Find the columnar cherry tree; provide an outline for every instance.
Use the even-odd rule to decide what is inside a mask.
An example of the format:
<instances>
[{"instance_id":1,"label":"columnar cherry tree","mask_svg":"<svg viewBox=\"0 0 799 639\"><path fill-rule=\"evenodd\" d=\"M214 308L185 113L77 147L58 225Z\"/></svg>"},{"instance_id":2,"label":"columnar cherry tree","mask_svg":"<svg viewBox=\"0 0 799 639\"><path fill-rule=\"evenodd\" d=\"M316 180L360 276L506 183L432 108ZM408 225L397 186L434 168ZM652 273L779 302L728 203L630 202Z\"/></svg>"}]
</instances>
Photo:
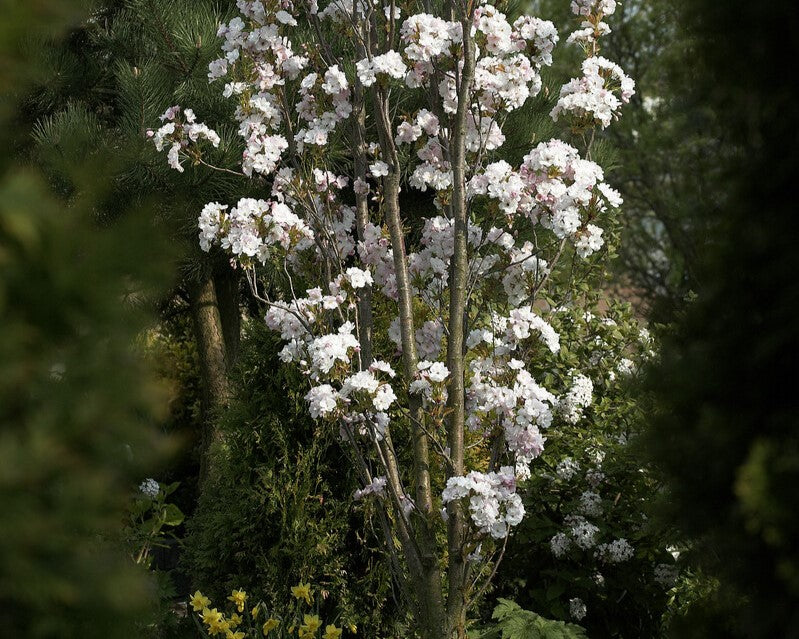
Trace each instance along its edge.
<instances>
[{"instance_id":1,"label":"columnar cherry tree","mask_svg":"<svg viewBox=\"0 0 799 639\"><path fill-rule=\"evenodd\" d=\"M237 1L240 15L218 29L224 55L209 66L210 81L224 80L224 95L234 102L238 130L245 143L240 172L251 177L269 197L207 204L198 217L202 249L218 245L246 272L254 294L267 306L266 323L286 341L280 358L299 367L307 378L310 415L338 429L364 482L355 499L376 499L392 565L421 637L464 637L468 610L488 586L512 529L525 515L516 484L529 476L529 466L544 448L546 430L578 419L591 399L591 382L575 370L573 387L558 398L534 379L520 356L551 357L559 351L559 337L546 320L547 306L538 298L566 254L583 260L603 246L602 217L622 202L589 155L595 128L609 125L635 86L618 66L599 56L598 39L610 30L603 18L615 12L615 0L580 0L570 3L581 27L568 38L586 51L581 75L564 86L551 116L584 143L582 152L557 138L536 145L517 168L498 158L508 115L541 90L541 68L550 64L559 35L551 22L527 15L510 22L497 7L476 0L410 1L332 0L322 8L313 0ZM162 115L163 127L148 134L177 171L187 162L217 170L240 171L208 162L207 145L218 146L221 136L177 105ZM427 192L430 214L419 220L404 210L401 190ZM284 274L285 298L266 294L257 274L266 264Z\"/></svg>"}]
</instances>

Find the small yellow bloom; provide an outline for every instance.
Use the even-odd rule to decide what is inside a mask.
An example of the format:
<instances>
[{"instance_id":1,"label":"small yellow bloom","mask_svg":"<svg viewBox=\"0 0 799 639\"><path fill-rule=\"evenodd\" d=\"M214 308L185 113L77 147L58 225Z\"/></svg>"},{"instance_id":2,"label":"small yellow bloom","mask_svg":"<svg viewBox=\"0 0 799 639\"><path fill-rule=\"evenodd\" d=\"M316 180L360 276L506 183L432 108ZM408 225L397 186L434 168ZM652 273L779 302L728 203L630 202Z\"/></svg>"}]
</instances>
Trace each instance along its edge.
<instances>
[{"instance_id":1,"label":"small yellow bloom","mask_svg":"<svg viewBox=\"0 0 799 639\"><path fill-rule=\"evenodd\" d=\"M304 599L309 606L312 602L310 586L311 585L307 584L299 583L298 585L291 588L291 592L293 596L297 599Z\"/></svg>"},{"instance_id":2,"label":"small yellow bloom","mask_svg":"<svg viewBox=\"0 0 799 639\"><path fill-rule=\"evenodd\" d=\"M208 631L209 635L213 636L219 634L226 634L230 629L228 621L224 620L223 616L220 616L220 618L214 620L210 623L208 627Z\"/></svg>"},{"instance_id":3,"label":"small yellow bloom","mask_svg":"<svg viewBox=\"0 0 799 639\"><path fill-rule=\"evenodd\" d=\"M350 622L349 624L348 622L348 630L353 634L357 634L357 627L354 623Z\"/></svg>"},{"instance_id":4,"label":"small yellow bloom","mask_svg":"<svg viewBox=\"0 0 799 639\"><path fill-rule=\"evenodd\" d=\"M245 633L241 631L234 632L230 630L228 630L226 635L226 639L245 639Z\"/></svg>"},{"instance_id":5,"label":"small yellow bloom","mask_svg":"<svg viewBox=\"0 0 799 639\"><path fill-rule=\"evenodd\" d=\"M314 636L317 630L321 627L322 623L318 615L310 615L306 614L303 618L303 625L300 626L298 635L301 637Z\"/></svg>"},{"instance_id":6,"label":"small yellow bloom","mask_svg":"<svg viewBox=\"0 0 799 639\"><path fill-rule=\"evenodd\" d=\"M235 613L230 617L229 621L231 628L235 628L242 624L243 619L242 618L239 614Z\"/></svg>"},{"instance_id":7,"label":"small yellow bloom","mask_svg":"<svg viewBox=\"0 0 799 639\"><path fill-rule=\"evenodd\" d=\"M260 604L257 604L251 611L251 615L253 620L257 619L258 616L260 612Z\"/></svg>"},{"instance_id":8,"label":"small yellow bloom","mask_svg":"<svg viewBox=\"0 0 799 639\"><path fill-rule=\"evenodd\" d=\"M339 639L341 636L343 631L339 628L332 624L326 626L322 639Z\"/></svg>"},{"instance_id":9,"label":"small yellow bloom","mask_svg":"<svg viewBox=\"0 0 799 639\"><path fill-rule=\"evenodd\" d=\"M232 602L236 604L238 612L243 612L247 596L246 592L242 590L233 590L231 595L227 599Z\"/></svg>"},{"instance_id":10,"label":"small yellow bloom","mask_svg":"<svg viewBox=\"0 0 799 639\"><path fill-rule=\"evenodd\" d=\"M223 614L219 612L216 608L212 609L205 607L202 611L202 617L203 623L207 625L211 625L212 623L220 621L223 617Z\"/></svg>"},{"instance_id":11,"label":"small yellow bloom","mask_svg":"<svg viewBox=\"0 0 799 639\"><path fill-rule=\"evenodd\" d=\"M199 612L210 605L211 602L209 598L205 597L198 589L194 594L190 600L190 603L192 607L194 612Z\"/></svg>"},{"instance_id":12,"label":"small yellow bloom","mask_svg":"<svg viewBox=\"0 0 799 639\"><path fill-rule=\"evenodd\" d=\"M303 619L304 625L308 626L310 629L315 631L321 627L321 621L318 615L310 615L306 614Z\"/></svg>"},{"instance_id":13,"label":"small yellow bloom","mask_svg":"<svg viewBox=\"0 0 799 639\"><path fill-rule=\"evenodd\" d=\"M269 618L263 625L263 633L266 635L272 630L279 626L279 621L273 618Z\"/></svg>"}]
</instances>

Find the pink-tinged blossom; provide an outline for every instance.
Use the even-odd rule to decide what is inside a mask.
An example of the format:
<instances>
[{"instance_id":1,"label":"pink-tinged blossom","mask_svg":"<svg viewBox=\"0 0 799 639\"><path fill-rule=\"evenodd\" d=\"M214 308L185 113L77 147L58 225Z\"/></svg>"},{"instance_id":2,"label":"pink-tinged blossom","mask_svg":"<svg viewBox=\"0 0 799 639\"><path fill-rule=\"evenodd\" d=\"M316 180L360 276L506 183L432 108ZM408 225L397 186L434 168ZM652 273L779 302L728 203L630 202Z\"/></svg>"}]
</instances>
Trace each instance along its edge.
<instances>
[{"instance_id":1,"label":"pink-tinged blossom","mask_svg":"<svg viewBox=\"0 0 799 639\"><path fill-rule=\"evenodd\" d=\"M337 394L330 384L324 384L313 388L306 394L305 398L309 404L309 412L314 419L322 418L326 417L335 411L337 406Z\"/></svg>"},{"instance_id":2,"label":"pink-tinged blossom","mask_svg":"<svg viewBox=\"0 0 799 639\"><path fill-rule=\"evenodd\" d=\"M601 15L607 16L613 14L615 11L617 3L616 0L572 0L571 5L571 11L576 15L588 17L594 15L594 16Z\"/></svg>"},{"instance_id":3,"label":"pink-tinged blossom","mask_svg":"<svg viewBox=\"0 0 799 639\"><path fill-rule=\"evenodd\" d=\"M586 59L582 65L583 76L572 80L561 88L558 102L551 112L551 117L556 121L562 117L569 117L576 126L584 127L596 124L605 129L614 118L618 118L622 104L627 103L635 92L635 84L618 65L602 57L597 56Z\"/></svg>"},{"instance_id":4,"label":"pink-tinged blossom","mask_svg":"<svg viewBox=\"0 0 799 639\"><path fill-rule=\"evenodd\" d=\"M513 467L502 467L498 472L484 473L473 471L462 477L450 477L442 494L442 503L446 505L452 501L468 499L468 508L473 525L480 533L487 534L496 539L502 539L509 534L510 528L520 523L525 511L520 497L516 492L516 481Z\"/></svg>"},{"instance_id":5,"label":"pink-tinged blossom","mask_svg":"<svg viewBox=\"0 0 799 639\"><path fill-rule=\"evenodd\" d=\"M356 490L353 496L354 500L358 501L368 496L384 497L386 492L387 479L384 475L373 479L370 484L369 484L362 489Z\"/></svg>"}]
</instances>

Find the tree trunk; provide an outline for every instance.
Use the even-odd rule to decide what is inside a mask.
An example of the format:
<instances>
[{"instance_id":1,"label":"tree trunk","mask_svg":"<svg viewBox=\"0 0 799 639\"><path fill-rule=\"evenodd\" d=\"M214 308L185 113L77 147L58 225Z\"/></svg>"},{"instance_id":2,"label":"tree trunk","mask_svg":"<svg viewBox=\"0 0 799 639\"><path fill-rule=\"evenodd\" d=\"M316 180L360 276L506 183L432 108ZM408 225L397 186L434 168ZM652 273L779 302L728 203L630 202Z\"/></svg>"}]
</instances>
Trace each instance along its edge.
<instances>
[{"instance_id":1,"label":"tree trunk","mask_svg":"<svg viewBox=\"0 0 799 639\"><path fill-rule=\"evenodd\" d=\"M214 273L214 287L216 294L225 348L226 367L229 373L236 364L240 342L241 326L240 299L239 291L240 275L241 271L232 268L225 262L218 266Z\"/></svg>"},{"instance_id":2,"label":"tree trunk","mask_svg":"<svg viewBox=\"0 0 799 639\"><path fill-rule=\"evenodd\" d=\"M464 63L458 90L458 108L453 122L450 146L450 158L453 174L452 216L454 223L454 248L449 271L449 307L447 353L447 366L450 372L447 406L449 410L448 427L448 441L452 463L451 473L456 477L464 474L465 397L464 376L464 342L466 302L469 272L468 257L468 214L466 196L466 174L465 141L471 89L475 69L474 48L470 35L471 19L463 17L463 37ZM466 591L467 564L465 559L464 542L467 531L466 515L460 502L451 502L448 507L448 587L447 606L448 628L450 636L465 639Z\"/></svg>"},{"instance_id":3,"label":"tree trunk","mask_svg":"<svg viewBox=\"0 0 799 639\"><path fill-rule=\"evenodd\" d=\"M200 363L201 383L202 387L201 408L202 431L201 435L200 486L204 483L212 473L213 447L223 439L217 423L217 415L228 404L230 391L227 370L224 334L213 277L209 276L189 285L189 293L194 332Z\"/></svg>"}]
</instances>

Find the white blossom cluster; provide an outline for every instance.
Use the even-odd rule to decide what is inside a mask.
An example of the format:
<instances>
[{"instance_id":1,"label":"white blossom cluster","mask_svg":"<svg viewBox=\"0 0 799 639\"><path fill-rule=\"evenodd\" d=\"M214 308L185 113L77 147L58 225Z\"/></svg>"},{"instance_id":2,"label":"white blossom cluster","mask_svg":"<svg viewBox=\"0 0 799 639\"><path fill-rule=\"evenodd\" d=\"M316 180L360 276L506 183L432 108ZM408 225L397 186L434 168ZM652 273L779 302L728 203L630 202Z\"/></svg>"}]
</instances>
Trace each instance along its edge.
<instances>
[{"instance_id":1,"label":"white blossom cluster","mask_svg":"<svg viewBox=\"0 0 799 639\"><path fill-rule=\"evenodd\" d=\"M448 368L441 362L435 362L425 360L418 362L417 367L418 372L417 377L409 386L409 392L412 394L420 394L428 401L435 401L441 404L445 404L447 397L447 391L444 383L449 376L450 372Z\"/></svg>"},{"instance_id":2,"label":"white blossom cluster","mask_svg":"<svg viewBox=\"0 0 799 639\"><path fill-rule=\"evenodd\" d=\"M572 385L568 392L561 399L558 405L558 409L561 415L568 423L575 424L583 417L583 409L591 404L593 392L593 384L590 378L581 374L574 374L572 381Z\"/></svg>"},{"instance_id":3,"label":"white blossom cluster","mask_svg":"<svg viewBox=\"0 0 799 639\"><path fill-rule=\"evenodd\" d=\"M603 170L595 163L581 158L575 148L558 140L551 140L540 144L526 156L520 169L516 171L504 160L487 165L483 173L473 176L468 185L469 197L484 196L496 202L498 209L508 217L508 221L511 225L519 214L552 230L559 239L571 238L579 256L585 258L603 247L603 230L591 222L609 208L616 208L623 203L619 193L603 182ZM538 270L546 267L533 261L528 267Z\"/></svg>"},{"instance_id":4,"label":"white blossom cluster","mask_svg":"<svg viewBox=\"0 0 799 639\"><path fill-rule=\"evenodd\" d=\"M598 55L600 38L610 33L612 28L602 19L614 13L617 5L616 0L574 0L571 4L572 12L583 19L580 28L570 34L567 42L579 44L590 56L582 63L582 76L571 80L561 88L558 101L550 115L556 121L565 117L577 131L596 125L605 128L618 117L622 106L627 103L635 92L635 82L616 64Z\"/></svg>"},{"instance_id":5,"label":"white blossom cluster","mask_svg":"<svg viewBox=\"0 0 799 639\"><path fill-rule=\"evenodd\" d=\"M600 15L607 16L614 13L617 5L616 0L572 0L571 5L571 9L574 14L587 17L594 15Z\"/></svg>"},{"instance_id":6,"label":"white blossom cluster","mask_svg":"<svg viewBox=\"0 0 799 639\"><path fill-rule=\"evenodd\" d=\"M255 258L263 264L267 261L275 247L279 247L285 253L295 250L302 250L312 245L314 237L312 229L285 204L280 202L242 198L228 213L227 206L214 202L207 204L202 210L198 221L200 245L204 251L209 251L212 245L218 242L222 247L240 260L246 262L248 258Z\"/></svg>"},{"instance_id":7,"label":"white blossom cluster","mask_svg":"<svg viewBox=\"0 0 799 639\"><path fill-rule=\"evenodd\" d=\"M581 127L590 124L597 124L604 128L610 125L613 119L618 117L622 105L628 103L635 91L635 83L618 65L599 55L585 60L582 65L583 76L572 80L561 88L559 99L551 114L552 118L556 121L565 114Z\"/></svg>"},{"instance_id":8,"label":"white blossom cluster","mask_svg":"<svg viewBox=\"0 0 799 639\"><path fill-rule=\"evenodd\" d=\"M385 495L387 480L385 476L375 477L367 486L362 489L356 490L353 495L353 499L357 501L363 499L368 496L373 495L379 497L384 497Z\"/></svg>"},{"instance_id":9,"label":"white blossom cluster","mask_svg":"<svg viewBox=\"0 0 799 639\"><path fill-rule=\"evenodd\" d=\"M182 109L176 105L167 109L159 118L164 124L156 130L149 129L146 136L153 141L157 151L161 151L168 146L167 160L170 167L182 173L184 169L181 163L181 155L191 144L195 144L203 139L209 141L214 147L218 147L221 141L219 135L203 123L196 121L196 116L192 109Z\"/></svg>"},{"instance_id":10,"label":"white blossom cluster","mask_svg":"<svg viewBox=\"0 0 799 639\"><path fill-rule=\"evenodd\" d=\"M152 499L158 496L160 490L160 486L156 479L148 478L143 481L139 487L139 491L144 495Z\"/></svg>"},{"instance_id":11,"label":"white blossom cluster","mask_svg":"<svg viewBox=\"0 0 799 639\"><path fill-rule=\"evenodd\" d=\"M521 522L525 511L520 497L516 492L516 479L513 467L502 467L498 472L484 473L473 471L462 477L450 477L442 495L443 504L462 499L468 499L468 507L473 522L480 532L488 534L496 539L503 539L508 533L510 528Z\"/></svg>"},{"instance_id":12,"label":"white blossom cluster","mask_svg":"<svg viewBox=\"0 0 799 639\"><path fill-rule=\"evenodd\" d=\"M604 173L596 163L580 158L577 149L557 140L540 144L525 157L520 173L523 179L529 184L532 198L529 214L540 221L543 226L551 229L558 238L573 237L576 241L576 250L581 257L586 257L603 246L602 230L589 222L609 207L616 208L622 204L622 199L618 192L603 182Z\"/></svg>"},{"instance_id":13,"label":"white blossom cluster","mask_svg":"<svg viewBox=\"0 0 799 639\"><path fill-rule=\"evenodd\" d=\"M569 481L580 471L580 465L570 457L567 457L559 462L556 467L556 473L559 478L565 481Z\"/></svg>"},{"instance_id":14,"label":"white blossom cluster","mask_svg":"<svg viewBox=\"0 0 799 639\"><path fill-rule=\"evenodd\" d=\"M634 549L626 539L620 538L608 543L599 544L595 551L597 558L606 563L619 563L630 560L634 555Z\"/></svg>"},{"instance_id":15,"label":"white blossom cluster","mask_svg":"<svg viewBox=\"0 0 799 639\"><path fill-rule=\"evenodd\" d=\"M578 509L581 514L590 517L597 517L601 515L603 511L601 496L597 493L592 491L584 491L580 496Z\"/></svg>"},{"instance_id":16,"label":"white blossom cluster","mask_svg":"<svg viewBox=\"0 0 799 639\"><path fill-rule=\"evenodd\" d=\"M600 528L589 520L581 512L565 516L565 522L566 529L555 534L550 540L550 549L555 557L562 558L572 547L584 551L593 550L596 558L605 563L619 563L630 560L634 555L634 549L627 540L623 538L615 539L606 543L599 543ZM581 496L577 509L583 513L588 509L584 507L587 503L592 513L588 516L596 517L601 516L602 512L597 494L586 491Z\"/></svg>"},{"instance_id":17,"label":"white blossom cluster","mask_svg":"<svg viewBox=\"0 0 799 639\"><path fill-rule=\"evenodd\" d=\"M573 598L569 600L569 605L570 615L577 621L581 621L587 614L587 607L585 603L579 598Z\"/></svg>"}]
</instances>

